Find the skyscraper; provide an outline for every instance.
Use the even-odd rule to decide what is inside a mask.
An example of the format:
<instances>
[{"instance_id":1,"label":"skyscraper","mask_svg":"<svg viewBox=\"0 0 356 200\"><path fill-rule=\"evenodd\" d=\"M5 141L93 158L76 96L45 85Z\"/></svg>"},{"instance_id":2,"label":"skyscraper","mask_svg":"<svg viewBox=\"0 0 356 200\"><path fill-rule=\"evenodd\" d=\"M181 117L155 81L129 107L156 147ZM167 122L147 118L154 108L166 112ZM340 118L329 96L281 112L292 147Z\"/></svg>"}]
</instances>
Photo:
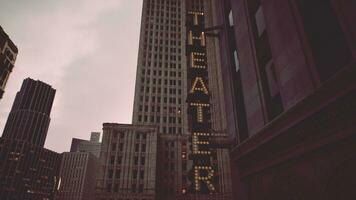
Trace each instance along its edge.
<instances>
[{"instance_id":1,"label":"skyscraper","mask_svg":"<svg viewBox=\"0 0 356 200\"><path fill-rule=\"evenodd\" d=\"M189 176L193 163L190 158L191 150L191 139L189 139L190 131L188 121L192 116L188 115L187 96L191 86L188 70L186 50L187 34L186 21L188 12L199 12L206 16L210 16L211 1L186 0L144 0L143 4L139 50L136 79L133 120L133 124L158 126L159 140L158 151L163 153L158 154L158 167L157 176L158 182L157 195L162 199L188 199L188 188L193 184ZM207 62L211 64L208 68L209 72L213 72L208 78L213 79L210 86L206 81L206 86L212 89L210 94L206 96L211 96L212 125L208 129L224 130L222 100L219 96L221 87L216 69L218 65L216 57L215 40L207 40L212 43L207 46ZM220 176L216 181L218 191L222 194L230 191L229 166L227 151L218 151L214 159L217 164L218 168L214 176ZM206 24L215 25L211 18L205 17ZM204 45L206 39L203 34ZM196 194L190 198L197 198Z\"/></svg>"},{"instance_id":2,"label":"skyscraper","mask_svg":"<svg viewBox=\"0 0 356 200\"><path fill-rule=\"evenodd\" d=\"M43 147L49 126L50 122L50 114L55 95L55 90L49 85L40 81L36 81L29 78L26 78L23 83L21 89L16 95L12 108L7 120L2 137L9 139L13 139L22 140L37 146Z\"/></svg>"},{"instance_id":3,"label":"skyscraper","mask_svg":"<svg viewBox=\"0 0 356 200\"><path fill-rule=\"evenodd\" d=\"M42 82L33 80L28 78L24 81L21 89L17 94L10 114L7 121L2 138L0 138L0 195L1 199L26 199L30 200L43 199L52 199L59 183L58 173L61 160L60 154L43 148L49 125L49 117L54 97L55 91L52 87Z\"/></svg>"},{"instance_id":4,"label":"skyscraper","mask_svg":"<svg viewBox=\"0 0 356 200\"><path fill-rule=\"evenodd\" d=\"M0 27L0 99L2 98L5 91L5 87L11 72L12 72L16 59L18 51L18 50L14 43L10 40L9 36L5 33L1 26Z\"/></svg>"},{"instance_id":5,"label":"skyscraper","mask_svg":"<svg viewBox=\"0 0 356 200\"><path fill-rule=\"evenodd\" d=\"M184 11L185 7L185 2L180 0L168 0L164 1L152 0L144 0L143 4L141 28L136 79L133 119L133 124L155 125L159 126L159 132L163 134L184 134L187 130L186 117L185 113L186 85L186 70L184 49L185 37L184 27L185 19Z\"/></svg>"}]
</instances>

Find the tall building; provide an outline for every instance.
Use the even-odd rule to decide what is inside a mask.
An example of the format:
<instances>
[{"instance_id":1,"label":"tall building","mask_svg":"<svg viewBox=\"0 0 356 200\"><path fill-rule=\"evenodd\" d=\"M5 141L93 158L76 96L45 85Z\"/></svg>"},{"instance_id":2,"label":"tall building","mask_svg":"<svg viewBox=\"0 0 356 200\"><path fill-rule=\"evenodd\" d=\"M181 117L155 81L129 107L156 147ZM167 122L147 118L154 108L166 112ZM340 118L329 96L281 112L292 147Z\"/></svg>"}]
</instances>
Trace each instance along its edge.
<instances>
[{"instance_id":1,"label":"tall building","mask_svg":"<svg viewBox=\"0 0 356 200\"><path fill-rule=\"evenodd\" d=\"M236 136L238 144L231 153L234 199L254 200L271 199L353 199L356 195L353 188L356 183L355 133L356 93L356 53L356 29L352 22L356 17L355 12L356 4L352 1L318 0L313 1L307 0L286 1L282 0L220 0L215 3L216 21L223 28L219 31L225 101L228 134Z\"/></svg>"},{"instance_id":2,"label":"tall building","mask_svg":"<svg viewBox=\"0 0 356 200\"><path fill-rule=\"evenodd\" d=\"M0 25L0 99L2 98L5 91L5 87L7 83L9 77L14 67L14 66L18 52L18 48L16 46L11 40L7 34L4 31Z\"/></svg>"},{"instance_id":3,"label":"tall building","mask_svg":"<svg viewBox=\"0 0 356 200\"><path fill-rule=\"evenodd\" d=\"M135 125L105 123L103 126L102 148L100 158L101 166L100 166L97 189L96 199L100 200L107 199L124 200L128 199L145 200L152 200L156 199L156 171L157 149L157 129L154 127Z\"/></svg>"},{"instance_id":4,"label":"tall building","mask_svg":"<svg viewBox=\"0 0 356 200\"><path fill-rule=\"evenodd\" d=\"M0 197L5 200L20 199L36 200L39 199L53 199L53 196L59 185L59 179L58 175L61 158L60 154L43 148L46 137L49 124L49 116L53 101L55 90L48 85L42 82L30 79L26 79L16 97L5 127L3 136L0 140Z\"/></svg>"},{"instance_id":5,"label":"tall building","mask_svg":"<svg viewBox=\"0 0 356 200\"><path fill-rule=\"evenodd\" d=\"M176 0L159 1L157 0L144 0L143 5L139 48L135 92L133 118L133 124L150 125L158 125L160 133L167 134L184 134L187 130L187 116L185 115L186 109L185 103L187 90L186 83L186 66L184 50L185 44L185 11L185 2Z\"/></svg>"},{"instance_id":6,"label":"tall building","mask_svg":"<svg viewBox=\"0 0 356 200\"><path fill-rule=\"evenodd\" d=\"M59 189L55 196L54 200L94 200L94 197L96 185L96 180L98 172L99 166L99 159L91 153L87 152L64 152L62 155L62 159L59 176L61 181Z\"/></svg>"},{"instance_id":7,"label":"tall building","mask_svg":"<svg viewBox=\"0 0 356 200\"><path fill-rule=\"evenodd\" d=\"M188 113L187 97L192 87L189 62L193 58L186 53L188 36L186 24L188 19L187 14L191 12L203 13L207 26L215 25L211 16L213 11L211 1L186 0L144 0L143 4L140 39L134 105L133 124L158 126L159 136L159 151L170 153L158 155L158 166L170 165L170 167L157 168L158 189L156 194L162 199L177 199L198 198L199 194L195 191L189 191L188 188L195 184L190 175L193 165L190 154L192 153L190 136L192 132L190 127L191 117ZM200 65L209 65L204 73L209 73L209 81L205 80L205 86L209 88L210 104L211 123L207 127L211 132L214 128L219 133L227 127L224 123L224 112L222 90L222 77L218 75L218 66L220 61L217 49L217 39L208 39L202 34L207 57L206 62L200 62ZM217 190L220 195L219 199L230 199L227 194L231 194L231 185L228 154L228 150L214 150L214 156L209 156L216 168L214 175ZM173 144L176 148L166 147L166 144ZM183 154L188 157L182 159ZM202 58L196 58L195 62ZM194 40L199 36L194 36ZM200 194L200 198L205 198ZM181 149L185 146L186 150ZM198 81L198 85L202 83Z\"/></svg>"},{"instance_id":8,"label":"tall building","mask_svg":"<svg viewBox=\"0 0 356 200\"><path fill-rule=\"evenodd\" d=\"M44 146L45 140L49 126L50 122L50 114L56 91L49 85L40 81L36 81L29 78L26 78L23 83L21 89L17 94L11 110L6 123L2 137L6 139L11 139L22 140L37 146L42 147Z\"/></svg>"},{"instance_id":9,"label":"tall building","mask_svg":"<svg viewBox=\"0 0 356 200\"><path fill-rule=\"evenodd\" d=\"M91 134L90 141L76 138L73 138L72 140L70 152L89 152L91 153L99 159L101 147L100 138L100 132L92 132Z\"/></svg>"}]
</instances>

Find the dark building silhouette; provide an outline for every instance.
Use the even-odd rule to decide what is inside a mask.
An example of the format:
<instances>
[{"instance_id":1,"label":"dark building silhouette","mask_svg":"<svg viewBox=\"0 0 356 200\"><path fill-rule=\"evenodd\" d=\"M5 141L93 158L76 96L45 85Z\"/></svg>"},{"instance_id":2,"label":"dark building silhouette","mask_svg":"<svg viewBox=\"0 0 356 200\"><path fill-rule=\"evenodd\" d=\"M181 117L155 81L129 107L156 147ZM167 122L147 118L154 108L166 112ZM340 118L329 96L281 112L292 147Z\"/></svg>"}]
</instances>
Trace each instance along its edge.
<instances>
[{"instance_id":1,"label":"dark building silhouette","mask_svg":"<svg viewBox=\"0 0 356 200\"><path fill-rule=\"evenodd\" d=\"M83 152L66 152L62 153L62 159L60 171L59 175L61 182L59 189L55 196L55 200L90 200L94 199L94 195L96 183L96 179L98 174L99 166L99 159L91 153L82 151Z\"/></svg>"},{"instance_id":2,"label":"dark building silhouette","mask_svg":"<svg viewBox=\"0 0 356 200\"><path fill-rule=\"evenodd\" d=\"M21 140L17 140L0 138L0 196L0 200L20 200L24 199L29 200L33 200L46 199L53 200L56 191L59 183L59 171L61 160L61 155L55 152Z\"/></svg>"},{"instance_id":3,"label":"dark building silhouette","mask_svg":"<svg viewBox=\"0 0 356 200\"><path fill-rule=\"evenodd\" d=\"M17 94L10 114L4 130L3 136L0 140L0 199L8 200L27 199L25 200L53 199L54 195L59 183L59 177L58 177L61 160L60 154L43 148L46 137L50 119L49 117L54 97L55 91L52 87L42 82L33 80L28 78L24 82L21 89Z\"/></svg>"},{"instance_id":4,"label":"dark building silhouette","mask_svg":"<svg viewBox=\"0 0 356 200\"><path fill-rule=\"evenodd\" d=\"M71 146L70 148L70 152L77 152L79 151L79 147L81 143L87 141L87 140L76 138L72 138Z\"/></svg>"},{"instance_id":5,"label":"dark building silhouette","mask_svg":"<svg viewBox=\"0 0 356 200\"><path fill-rule=\"evenodd\" d=\"M224 91L228 125L227 132L231 135L235 135L238 143L231 153L234 199L247 200L294 199L320 199L324 200L339 199L354 199L356 195L354 187L356 183L356 158L355 154L356 146L355 127L356 111L356 26L354 25L356 5L354 1L340 0L297 0L293 1L277 0L217 0L215 8L217 14L216 25L220 25L219 36L224 84Z\"/></svg>"},{"instance_id":6,"label":"dark building silhouette","mask_svg":"<svg viewBox=\"0 0 356 200\"><path fill-rule=\"evenodd\" d=\"M43 147L50 122L50 114L53 102L55 95L55 90L49 85L40 81L36 81L29 78L26 78L23 83L21 89L17 94L3 132L3 137L7 139L11 139L22 140L40 147Z\"/></svg>"},{"instance_id":7,"label":"dark building silhouette","mask_svg":"<svg viewBox=\"0 0 356 200\"><path fill-rule=\"evenodd\" d=\"M100 134L100 132L92 132L90 138L90 140L86 140L75 138L72 139L71 148L70 147L70 152L86 152L91 153L98 158L99 158L101 149Z\"/></svg>"},{"instance_id":8,"label":"dark building silhouette","mask_svg":"<svg viewBox=\"0 0 356 200\"><path fill-rule=\"evenodd\" d=\"M18 49L14 43L13 43L9 37L4 31L0 25L0 99L2 98L5 91L5 87L11 72L13 70L17 55L18 51Z\"/></svg>"}]
</instances>

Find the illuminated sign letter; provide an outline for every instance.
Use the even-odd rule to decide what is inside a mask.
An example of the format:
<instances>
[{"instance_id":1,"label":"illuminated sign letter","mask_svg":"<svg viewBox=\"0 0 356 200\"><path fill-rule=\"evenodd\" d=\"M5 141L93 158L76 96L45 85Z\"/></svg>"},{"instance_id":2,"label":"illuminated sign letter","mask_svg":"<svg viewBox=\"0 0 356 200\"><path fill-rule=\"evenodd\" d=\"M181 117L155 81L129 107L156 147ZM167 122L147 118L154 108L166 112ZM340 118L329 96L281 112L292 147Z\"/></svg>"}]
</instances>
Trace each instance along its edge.
<instances>
[{"instance_id":1,"label":"illuminated sign letter","mask_svg":"<svg viewBox=\"0 0 356 200\"><path fill-rule=\"evenodd\" d=\"M196 77L193 83L192 87L190 91L190 93L194 93L196 91L200 91L204 92L204 94L208 95L208 91L206 87L202 77ZM199 83L199 87L198 85Z\"/></svg>"},{"instance_id":2,"label":"illuminated sign letter","mask_svg":"<svg viewBox=\"0 0 356 200\"><path fill-rule=\"evenodd\" d=\"M196 103L192 103L189 105L197 107L197 121L201 123L204 121L203 114L203 107L207 107L211 106L208 104Z\"/></svg>"},{"instance_id":3,"label":"illuminated sign letter","mask_svg":"<svg viewBox=\"0 0 356 200\"><path fill-rule=\"evenodd\" d=\"M205 14L201 12L189 12L187 13L193 15L194 19L193 17L194 21L194 25L199 25L198 17L199 15L202 16Z\"/></svg>"},{"instance_id":4,"label":"illuminated sign letter","mask_svg":"<svg viewBox=\"0 0 356 200\"><path fill-rule=\"evenodd\" d=\"M190 60L191 64L191 67L194 68L200 68L205 69L205 65L199 65L195 63L198 62L204 62L204 64L206 60L205 59L205 54L203 53L192 52L191 55L191 62ZM201 57L203 58L199 58L199 56Z\"/></svg>"},{"instance_id":5,"label":"illuminated sign letter","mask_svg":"<svg viewBox=\"0 0 356 200\"><path fill-rule=\"evenodd\" d=\"M199 145L209 145L209 141L205 141L199 140L199 136L204 136L202 135L207 136L211 134L199 133L193 133L192 140L193 145L192 143L193 153L196 154L211 154L211 152L209 151L203 151L199 150Z\"/></svg>"},{"instance_id":6,"label":"illuminated sign letter","mask_svg":"<svg viewBox=\"0 0 356 200\"><path fill-rule=\"evenodd\" d=\"M211 166L195 166L195 188L196 190L200 190L202 181L204 183L205 183L210 191L215 191L215 188L211 182L212 179L214 175L214 171Z\"/></svg>"},{"instance_id":7,"label":"illuminated sign letter","mask_svg":"<svg viewBox=\"0 0 356 200\"><path fill-rule=\"evenodd\" d=\"M188 39L188 43L189 45L193 45L193 41L195 40L199 40L200 42L200 44L201 46L205 46L205 33L203 32L202 31L199 37L193 36L193 32L191 31L189 31Z\"/></svg>"}]
</instances>

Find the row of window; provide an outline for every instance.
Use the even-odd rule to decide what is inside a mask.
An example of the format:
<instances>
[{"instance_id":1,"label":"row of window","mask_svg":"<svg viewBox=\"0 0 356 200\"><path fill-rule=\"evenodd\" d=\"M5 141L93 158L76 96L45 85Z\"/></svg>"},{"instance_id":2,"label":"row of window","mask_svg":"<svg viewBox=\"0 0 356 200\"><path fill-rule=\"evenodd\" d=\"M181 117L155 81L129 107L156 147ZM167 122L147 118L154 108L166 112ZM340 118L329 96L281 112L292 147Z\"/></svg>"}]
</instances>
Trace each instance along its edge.
<instances>
[{"instance_id":1,"label":"row of window","mask_svg":"<svg viewBox=\"0 0 356 200\"><path fill-rule=\"evenodd\" d=\"M152 60L153 61L157 61L155 60L160 59L162 61L163 59L173 61L181 61L181 57L180 55L166 54L165 55L159 54L153 54L153 57L150 53L150 55L143 54L143 58L146 59L147 57L148 61Z\"/></svg>"},{"instance_id":2,"label":"row of window","mask_svg":"<svg viewBox=\"0 0 356 200\"><path fill-rule=\"evenodd\" d=\"M160 97L156 97L157 101L157 103L161 103L162 102L164 103L179 104L179 105L183 103L182 102L181 98L177 98L171 97L170 98L164 97L158 98ZM149 96L145 96L145 98L142 97L144 96L140 96L140 100L141 104L145 99L145 102L149 102ZM153 93L155 93L155 88L151 88L153 89ZM149 92L148 88L146 91L147 93ZM147 88L149 87L145 87ZM159 87L158 89L160 89Z\"/></svg>"},{"instance_id":3,"label":"row of window","mask_svg":"<svg viewBox=\"0 0 356 200\"><path fill-rule=\"evenodd\" d=\"M119 137L120 139L124 139L125 138L125 134L124 132L114 131L112 137L113 135L113 139L117 139ZM146 140L147 136L145 133L136 132L135 134L134 132L136 140L139 140L141 138L144 140Z\"/></svg>"},{"instance_id":4,"label":"row of window","mask_svg":"<svg viewBox=\"0 0 356 200\"><path fill-rule=\"evenodd\" d=\"M141 86L140 90L142 94L144 92L149 93L151 90L151 94L163 94L179 95L180 96L182 94L181 89L169 88L163 87L165 88L159 87L153 87L145 86L147 87ZM176 80L170 80L168 85L168 83L167 78L164 82L164 86L171 86L175 86ZM158 79L158 80L157 84L154 78L153 81L154 86L158 86L162 84L161 79ZM163 89L163 93L162 93L162 89ZM157 98L158 99L159 99L158 95ZM159 102L161 101L159 100L158 100ZM146 83L141 83L144 84ZM171 100L174 101L176 100ZM179 80L178 82L180 82ZM149 84L148 82L147 84ZM179 86L181 86L180 84Z\"/></svg>"},{"instance_id":5,"label":"row of window","mask_svg":"<svg viewBox=\"0 0 356 200\"><path fill-rule=\"evenodd\" d=\"M121 165L122 163L123 158L122 154L119 154L116 159L116 164L115 161L115 157L113 154L110 158L110 160L109 164L112 165ZM144 166L145 164L145 158L143 154L140 158L140 163L139 161L139 157L137 156L134 157L133 162L133 163L135 166L140 165ZM146 152L146 144L142 144L144 145L143 147L142 145L141 152ZM136 145L135 150L135 152L139 152L139 145Z\"/></svg>"},{"instance_id":6,"label":"row of window","mask_svg":"<svg viewBox=\"0 0 356 200\"><path fill-rule=\"evenodd\" d=\"M116 193L121 192L127 193L128 191L126 188L119 188L119 184L117 183L113 184L111 183L107 183L106 190L106 192L112 192ZM144 188L143 184L139 184L139 187L137 188L136 184L132 184L132 186L129 191L133 193L142 193L144 192Z\"/></svg>"},{"instance_id":7,"label":"row of window","mask_svg":"<svg viewBox=\"0 0 356 200\"><path fill-rule=\"evenodd\" d=\"M169 114L176 114L180 115L182 111L181 112L181 108L171 107L163 106L163 111L167 111L167 107L168 108ZM157 105L156 106L151 104L150 103L151 107L150 105L151 109L150 112L158 112L158 114L161 110L161 107ZM148 105L142 106L144 105L139 105L139 111L142 111L149 112L149 107ZM154 97L152 97L152 101L154 101Z\"/></svg>"},{"instance_id":8,"label":"row of window","mask_svg":"<svg viewBox=\"0 0 356 200\"><path fill-rule=\"evenodd\" d=\"M142 63L143 68L144 67L147 68L147 75L151 75L151 69L149 69L149 67L161 69L164 67L166 69L170 68L171 69L181 69L181 63L169 62L171 63L165 62L163 63L159 61L160 62L155 62L155 61L151 63L151 61L147 60L147 66L145 62ZM158 72L155 72L157 70L152 70L152 74L154 75L162 73L163 72L159 72L161 70L158 70ZM142 69L142 74L144 75L146 71L145 69Z\"/></svg>"},{"instance_id":9,"label":"row of window","mask_svg":"<svg viewBox=\"0 0 356 200\"><path fill-rule=\"evenodd\" d=\"M173 25L175 24L169 25L160 25L156 24L156 25L146 23L145 28L145 30L149 30L154 31L154 30L167 31L177 32L177 33L181 32L181 27L179 26Z\"/></svg>"},{"instance_id":10,"label":"row of window","mask_svg":"<svg viewBox=\"0 0 356 200\"><path fill-rule=\"evenodd\" d=\"M144 115L142 118L142 115L140 115L138 116L138 120L139 122L154 123L160 123L162 118L162 121L163 123L178 124L176 123L180 124L182 123L182 119L179 117L169 117L163 116L165 117L155 116L150 116Z\"/></svg>"}]
</instances>

